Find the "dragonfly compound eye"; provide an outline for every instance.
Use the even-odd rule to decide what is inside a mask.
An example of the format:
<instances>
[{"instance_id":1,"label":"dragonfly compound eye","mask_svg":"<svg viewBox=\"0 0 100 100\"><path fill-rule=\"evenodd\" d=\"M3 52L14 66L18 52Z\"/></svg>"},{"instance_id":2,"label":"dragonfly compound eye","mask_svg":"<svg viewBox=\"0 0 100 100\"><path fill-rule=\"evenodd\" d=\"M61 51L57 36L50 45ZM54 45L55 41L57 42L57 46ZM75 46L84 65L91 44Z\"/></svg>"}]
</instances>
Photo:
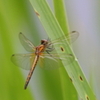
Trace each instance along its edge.
<instances>
[{"instance_id":1,"label":"dragonfly compound eye","mask_svg":"<svg viewBox=\"0 0 100 100\"><path fill-rule=\"evenodd\" d=\"M48 44L48 41L44 39L42 41L41 39L41 44L46 45L44 44Z\"/></svg>"}]
</instances>

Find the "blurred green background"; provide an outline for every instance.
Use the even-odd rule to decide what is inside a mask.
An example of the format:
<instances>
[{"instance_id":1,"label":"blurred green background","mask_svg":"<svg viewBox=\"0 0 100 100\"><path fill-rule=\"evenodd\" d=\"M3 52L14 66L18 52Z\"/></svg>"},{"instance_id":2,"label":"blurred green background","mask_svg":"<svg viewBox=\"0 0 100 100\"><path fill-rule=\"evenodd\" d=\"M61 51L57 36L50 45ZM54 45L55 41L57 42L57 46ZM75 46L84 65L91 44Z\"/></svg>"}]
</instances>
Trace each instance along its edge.
<instances>
[{"instance_id":1,"label":"blurred green background","mask_svg":"<svg viewBox=\"0 0 100 100\"><path fill-rule=\"evenodd\" d=\"M29 1L27 0L0 0L0 100L60 100L64 99L63 94L64 93L65 93L63 89L68 90L66 85L65 88L61 82L60 77L64 77L63 78L64 81L67 75L67 74L62 68L55 70L51 71L47 71L42 69L37 66L30 82L27 90L24 90L24 85L28 72L29 71L22 70L14 65L11 61L10 59L12 54L17 53L27 53L20 43L18 36L19 32L21 32L34 43L34 41L37 46L42 38L47 38L47 36L39 20L35 14L33 9ZM98 98L98 100L100 99L99 92L100 94L100 79L99 70L100 72L99 64L100 54L99 56L100 45L99 47L100 38L99 31L100 33L99 7L100 1L98 0L87 0L82 1L78 0L72 0L68 1L65 1L65 5L69 24L70 31L75 30L79 31L80 35L78 39L74 45L73 46L76 55L88 80L89 80ZM49 3L52 9L53 9L52 1L48 0ZM59 75L59 70L63 70L63 75ZM70 82L70 80L64 82L67 84L71 83ZM73 87L72 85L68 86L69 88ZM69 91L70 94L73 91ZM72 95L75 96L76 98L76 95Z\"/></svg>"}]
</instances>

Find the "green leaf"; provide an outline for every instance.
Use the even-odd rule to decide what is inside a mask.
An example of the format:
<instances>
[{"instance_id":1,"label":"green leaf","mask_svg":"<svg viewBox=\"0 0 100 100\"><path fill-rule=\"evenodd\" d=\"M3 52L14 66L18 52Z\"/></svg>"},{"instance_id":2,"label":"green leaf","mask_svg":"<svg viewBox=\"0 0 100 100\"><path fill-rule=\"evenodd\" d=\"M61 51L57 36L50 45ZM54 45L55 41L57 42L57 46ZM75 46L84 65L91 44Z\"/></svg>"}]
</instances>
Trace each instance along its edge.
<instances>
[{"instance_id":1,"label":"green leaf","mask_svg":"<svg viewBox=\"0 0 100 100\"><path fill-rule=\"evenodd\" d=\"M72 82L76 89L81 99L86 100L96 100L95 96L85 77L75 56L74 55L74 53L73 53L71 48L69 44L66 41L66 46L62 44L62 46L67 54L70 54L74 56L75 59L73 63L68 66L67 62L63 61L62 62L65 68L68 73L69 77L71 78ZM64 34L60 26L57 21L57 20L51 11L51 10L48 5L46 1L44 0L30 0L31 3L36 13L44 27L49 37L53 40L58 38L62 36L63 34L64 36ZM68 59L71 60L73 59ZM58 52L59 54L59 51Z\"/></svg>"},{"instance_id":2,"label":"green leaf","mask_svg":"<svg viewBox=\"0 0 100 100\"><path fill-rule=\"evenodd\" d=\"M54 4L55 18L56 16L57 21L58 21L60 26L65 34L68 34L69 30L68 21L66 21L67 16L66 18L66 16L64 3L62 2L65 0L53 0Z\"/></svg>"},{"instance_id":3,"label":"green leaf","mask_svg":"<svg viewBox=\"0 0 100 100\"><path fill-rule=\"evenodd\" d=\"M70 83L69 77L64 69L64 66L62 71L62 69L60 69L61 82L62 84L61 83L62 88L63 96L65 100L67 99L72 100L78 100L77 94L75 89L71 82ZM69 35L68 32L69 34L69 29L68 24L66 20L67 17L66 16L65 9L63 0L53 0L54 4L55 16L57 18L57 22L58 21L60 26L65 34Z\"/></svg>"}]
</instances>

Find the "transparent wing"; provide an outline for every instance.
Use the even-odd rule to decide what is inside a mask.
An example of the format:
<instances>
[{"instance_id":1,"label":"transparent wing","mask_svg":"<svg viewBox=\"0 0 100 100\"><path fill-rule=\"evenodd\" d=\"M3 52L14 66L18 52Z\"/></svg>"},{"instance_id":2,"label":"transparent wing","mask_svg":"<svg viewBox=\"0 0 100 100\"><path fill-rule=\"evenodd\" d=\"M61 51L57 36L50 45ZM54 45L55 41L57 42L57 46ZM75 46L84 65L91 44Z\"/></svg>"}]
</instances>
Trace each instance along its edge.
<instances>
[{"instance_id":1,"label":"transparent wing","mask_svg":"<svg viewBox=\"0 0 100 100\"><path fill-rule=\"evenodd\" d=\"M74 56L70 54L61 54L57 55L59 54L42 54L40 57L40 58L38 63L40 67L46 69L47 70L51 70L59 68L61 65L61 60L66 61L68 65L69 64L72 63L74 59ZM59 58L59 55L62 57Z\"/></svg>"},{"instance_id":2,"label":"transparent wing","mask_svg":"<svg viewBox=\"0 0 100 100\"><path fill-rule=\"evenodd\" d=\"M40 62L43 68L48 69L54 69L59 68L61 63L60 62L61 60L66 61L67 64L71 64L69 63L73 62L74 58L75 57L71 54L66 54L65 51L64 47L62 45L62 41L64 41L73 40L71 42L75 41L79 35L80 34L76 31L72 31L69 36L66 35L59 38L51 42L52 41L49 42L45 50L48 54L43 54L45 55L41 56L41 58ZM64 52L60 54L59 53L58 55L56 51L57 50L57 51ZM63 43L66 47L66 42L64 42ZM56 50L54 46L55 44L56 46ZM60 59L59 57L60 55Z\"/></svg>"},{"instance_id":3,"label":"transparent wing","mask_svg":"<svg viewBox=\"0 0 100 100\"><path fill-rule=\"evenodd\" d=\"M23 46L27 51L31 52L35 50L35 47L31 41L29 40L20 32L19 34L19 38L21 43Z\"/></svg>"},{"instance_id":4,"label":"transparent wing","mask_svg":"<svg viewBox=\"0 0 100 100\"><path fill-rule=\"evenodd\" d=\"M48 52L46 53L53 52L54 54L54 50L56 53L54 45L56 46L57 51L63 51L64 53L64 46L63 48L62 44L66 46L66 41L70 40L70 42L72 42L76 40L79 35L80 34L76 31L72 31L72 32L68 34L70 35L65 35L53 41L50 41L48 38L48 42L49 41L45 50ZM63 43L63 41L64 41L64 42Z\"/></svg>"},{"instance_id":5,"label":"transparent wing","mask_svg":"<svg viewBox=\"0 0 100 100\"><path fill-rule=\"evenodd\" d=\"M65 35L51 42L49 42L49 46L51 44L57 44L62 41L68 41L68 40L72 43L73 42L78 38L79 34L77 31L73 31L68 34L70 35Z\"/></svg>"},{"instance_id":6,"label":"transparent wing","mask_svg":"<svg viewBox=\"0 0 100 100\"><path fill-rule=\"evenodd\" d=\"M14 54L13 56L12 54L11 60L14 64L24 69L29 70L31 67L34 60L35 55L33 54Z\"/></svg>"}]
</instances>

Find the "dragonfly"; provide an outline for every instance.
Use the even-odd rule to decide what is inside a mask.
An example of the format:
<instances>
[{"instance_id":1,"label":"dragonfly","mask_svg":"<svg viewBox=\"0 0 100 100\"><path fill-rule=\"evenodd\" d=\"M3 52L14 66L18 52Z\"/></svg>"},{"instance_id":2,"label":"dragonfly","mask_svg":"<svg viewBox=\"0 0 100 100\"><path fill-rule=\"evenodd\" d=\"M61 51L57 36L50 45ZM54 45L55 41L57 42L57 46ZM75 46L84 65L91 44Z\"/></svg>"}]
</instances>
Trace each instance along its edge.
<instances>
[{"instance_id":1,"label":"dragonfly","mask_svg":"<svg viewBox=\"0 0 100 100\"><path fill-rule=\"evenodd\" d=\"M29 70L30 70L25 83L24 89L26 89L28 85L34 70L37 64L39 64L42 68L49 69L54 69L58 68L59 64L60 61L63 60L68 61L69 59L73 59L71 60L72 62L74 58L72 54L61 53L64 52L64 48L61 46L59 45L62 45L64 43L66 44L65 40L66 41L68 41L70 38L73 42L78 37L79 33L77 31L73 31L71 32L70 32L68 36L66 35L63 36L52 41L49 39L45 40L47 39L42 39L40 43L40 45L36 46L27 38L25 37L23 33L20 32L19 35L19 39L24 48L29 52L31 53L25 54L13 54L11 58L12 62L16 65L24 69ZM58 54L57 51L59 50L62 52ZM56 50L55 48L56 45Z\"/></svg>"}]
</instances>

